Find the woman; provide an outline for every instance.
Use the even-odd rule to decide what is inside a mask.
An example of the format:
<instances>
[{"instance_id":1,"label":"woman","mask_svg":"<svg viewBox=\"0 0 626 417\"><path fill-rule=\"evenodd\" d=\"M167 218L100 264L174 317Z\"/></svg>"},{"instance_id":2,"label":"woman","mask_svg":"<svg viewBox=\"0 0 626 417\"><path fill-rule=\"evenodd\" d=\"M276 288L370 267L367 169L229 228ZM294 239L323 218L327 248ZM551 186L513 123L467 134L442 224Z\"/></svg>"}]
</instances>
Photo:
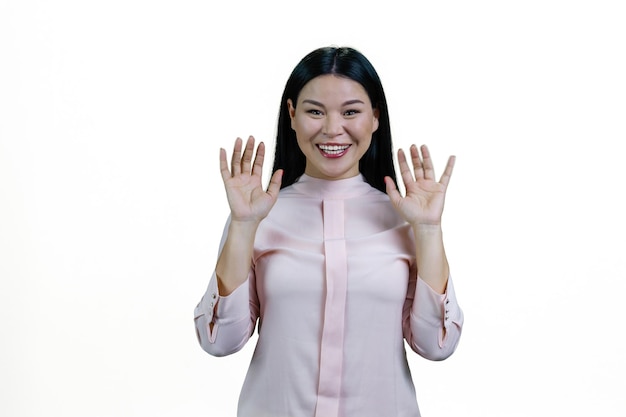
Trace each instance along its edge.
<instances>
[{"instance_id":1,"label":"woman","mask_svg":"<svg viewBox=\"0 0 626 417\"><path fill-rule=\"evenodd\" d=\"M224 229L217 263L207 290L195 311L195 323L201 347L214 356L228 355L242 349L259 321L259 337L239 400L239 417L361 417L420 416L403 342L420 355L431 360L443 360L454 352L460 336L464 316L456 301L442 239L441 220L447 186L454 167L454 157L450 157L440 180L436 181L428 148L410 146L411 170L403 150L398 150L398 161L407 195L402 196L396 187L389 119L384 91L376 71L362 54L351 48L326 47L315 50L302 59L288 79L281 103L273 171L268 188L263 189L261 175L266 151L262 142L255 151L255 138L237 139L229 167L225 149L220 150L220 168L231 212Z\"/></svg>"}]
</instances>

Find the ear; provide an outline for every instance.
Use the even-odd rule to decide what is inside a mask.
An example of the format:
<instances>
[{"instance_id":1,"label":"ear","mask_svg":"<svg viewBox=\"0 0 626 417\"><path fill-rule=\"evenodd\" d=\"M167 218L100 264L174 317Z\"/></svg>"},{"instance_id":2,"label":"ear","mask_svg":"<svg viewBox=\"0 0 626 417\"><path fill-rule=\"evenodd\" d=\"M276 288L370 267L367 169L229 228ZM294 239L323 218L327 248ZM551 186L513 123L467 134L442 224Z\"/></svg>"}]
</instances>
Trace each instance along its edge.
<instances>
[{"instance_id":1,"label":"ear","mask_svg":"<svg viewBox=\"0 0 626 417\"><path fill-rule=\"evenodd\" d=\"M291 126L293 130L294 128L295 118L295 114L296 110L291 99L288 99L287 101L287 105L289 116L291 120Z\"/></svg>"},{"instance_id":2,"label":"ear","mask_svg":"<svg viewBox=\"0 0 626 417\"><path fill-rule=\"evenodd\" d=\"M379 125L379 115L380 113L378 108L374 108L373 111L373 127L372 132L374 132L378 129Z\"/></svg>"}]
</instances>

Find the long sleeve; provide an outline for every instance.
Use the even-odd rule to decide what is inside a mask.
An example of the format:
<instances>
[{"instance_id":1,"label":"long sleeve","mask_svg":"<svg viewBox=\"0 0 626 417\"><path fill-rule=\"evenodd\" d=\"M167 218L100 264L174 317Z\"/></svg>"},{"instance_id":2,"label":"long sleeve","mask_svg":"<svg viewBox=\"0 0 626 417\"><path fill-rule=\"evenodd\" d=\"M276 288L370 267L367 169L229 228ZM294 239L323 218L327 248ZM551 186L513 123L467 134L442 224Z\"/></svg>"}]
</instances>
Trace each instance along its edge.
<instances>
[{"instance_id":1,"label":"long sleeve","mask_svg":"<svg viewBox=\"0 0 626 417\"><path fill-rule=\"evenodd\" d=\"M418 276L410 281L408 294L403 313L403 326L404 336L412 350L425 358L432 360L443 360L449 357L455 350L460 339L464 318L463 313L457 301L451 277L449 277L446 291L443 295L436 292Z\"/></svg>"},{"instance_id":2,"label":"long sleeve","mask_svg":"<svg viewBox=\"0 0 626 417\"><path fill-rule=\"evenodd\" d=\"M415 247L410 227L394 210L387 195L371 187L361 176L337 181L328 181L303 175L296 183L281 190L279 198L269 214L260 224L255 237L252 266L246 281L226 297L219 296L216 275L212 276L207 290L195 311L195 323L201 347L211 355L221 356L236 352L245 345L258 322L259 334L239 399L238 417L276 416L327 417L347 416L372 417L388 416L420 417L415 390L406 356L406 344L420 355L431 360L445 359L454 351L459 340L463 319L450 278L445 294L439 295L420 279L415 262Z\"/></svg>"},{"instance_id":3,"label":"long sleeve","mask_svg":"<svg viewBox=\"0 0 626 417\"><path fill-rule=\"evenodd\" d=\"M228 296L220 296L218 289L216 272L213 273L206 291L194 311L194 319L198 340L203 350L214 356L225 356L239 351L249 339L254 330L258 316L258 301L254 287L254 270L251 269L247 280ZM220 245L220 252L225 240L225 232L228 226L227 222Z\"/></svg>"}]
</instances>

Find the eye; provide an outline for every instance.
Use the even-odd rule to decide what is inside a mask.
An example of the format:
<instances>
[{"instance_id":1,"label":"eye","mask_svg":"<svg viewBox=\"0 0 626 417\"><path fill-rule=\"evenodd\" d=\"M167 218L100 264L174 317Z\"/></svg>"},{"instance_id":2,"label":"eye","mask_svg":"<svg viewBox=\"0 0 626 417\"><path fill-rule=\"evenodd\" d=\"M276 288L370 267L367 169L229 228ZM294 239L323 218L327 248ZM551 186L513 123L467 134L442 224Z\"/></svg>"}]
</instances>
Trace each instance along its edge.
<instances>
[{"instance_id":1,"label":"eye","mask_svg":"<svg viewBox=\"0 0 626 417\"><path fill-rule=\"evenodd\" d=\"M356 109L349 109L351 110L347 110L344 112L344 116L354 116L360 113L360 111Z\"/></svg>"},{"instance_id":2,"label":"eye","mask_svg":"<svg viewBox=\"0 0 626 417\"><path fill-rule=\"evenodd\" d=\"M310 110L306 110L306 113L310 114L314 116L321 116L323 114L321 110L315 109L308 109Z\"/></svg>"}]
</instances>

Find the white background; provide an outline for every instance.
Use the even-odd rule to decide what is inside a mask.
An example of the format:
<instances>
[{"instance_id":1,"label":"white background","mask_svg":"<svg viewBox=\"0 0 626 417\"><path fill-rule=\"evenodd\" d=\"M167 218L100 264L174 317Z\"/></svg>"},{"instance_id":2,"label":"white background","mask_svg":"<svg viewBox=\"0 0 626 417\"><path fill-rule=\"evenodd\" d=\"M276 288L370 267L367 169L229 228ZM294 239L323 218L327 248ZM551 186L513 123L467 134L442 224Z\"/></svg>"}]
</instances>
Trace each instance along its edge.
<instances>
[{"instance_id":1,"label":"white background","mask_svg":"<svg viewBox=\"0 0 626 417\"><path fill-rule=\"evenodd\" d=\"M192 316L213 268L219 238L228 210L218 170L218 148L231 149L234 138L252 134L272 148L280 96L291 69L311 49L332 44L353 46L369 57L379 72L387 93L396 148L427 142L440 172L449 153L458 155L444 215L444 233L458 296L467 318L459 350L445 362L429 362L410 352L410 361L423 416L625 416L626 360L624 334L625 248L623 144L626 138L626 14L621 1L445 1L416 3L387 1L239 2L116 0L106 2L1 0L0 15L0 415L10 417L171 417L232 416L255 340L237 354L223 358L210 357L197 345Z\"/></svg>"}]
</instances>

